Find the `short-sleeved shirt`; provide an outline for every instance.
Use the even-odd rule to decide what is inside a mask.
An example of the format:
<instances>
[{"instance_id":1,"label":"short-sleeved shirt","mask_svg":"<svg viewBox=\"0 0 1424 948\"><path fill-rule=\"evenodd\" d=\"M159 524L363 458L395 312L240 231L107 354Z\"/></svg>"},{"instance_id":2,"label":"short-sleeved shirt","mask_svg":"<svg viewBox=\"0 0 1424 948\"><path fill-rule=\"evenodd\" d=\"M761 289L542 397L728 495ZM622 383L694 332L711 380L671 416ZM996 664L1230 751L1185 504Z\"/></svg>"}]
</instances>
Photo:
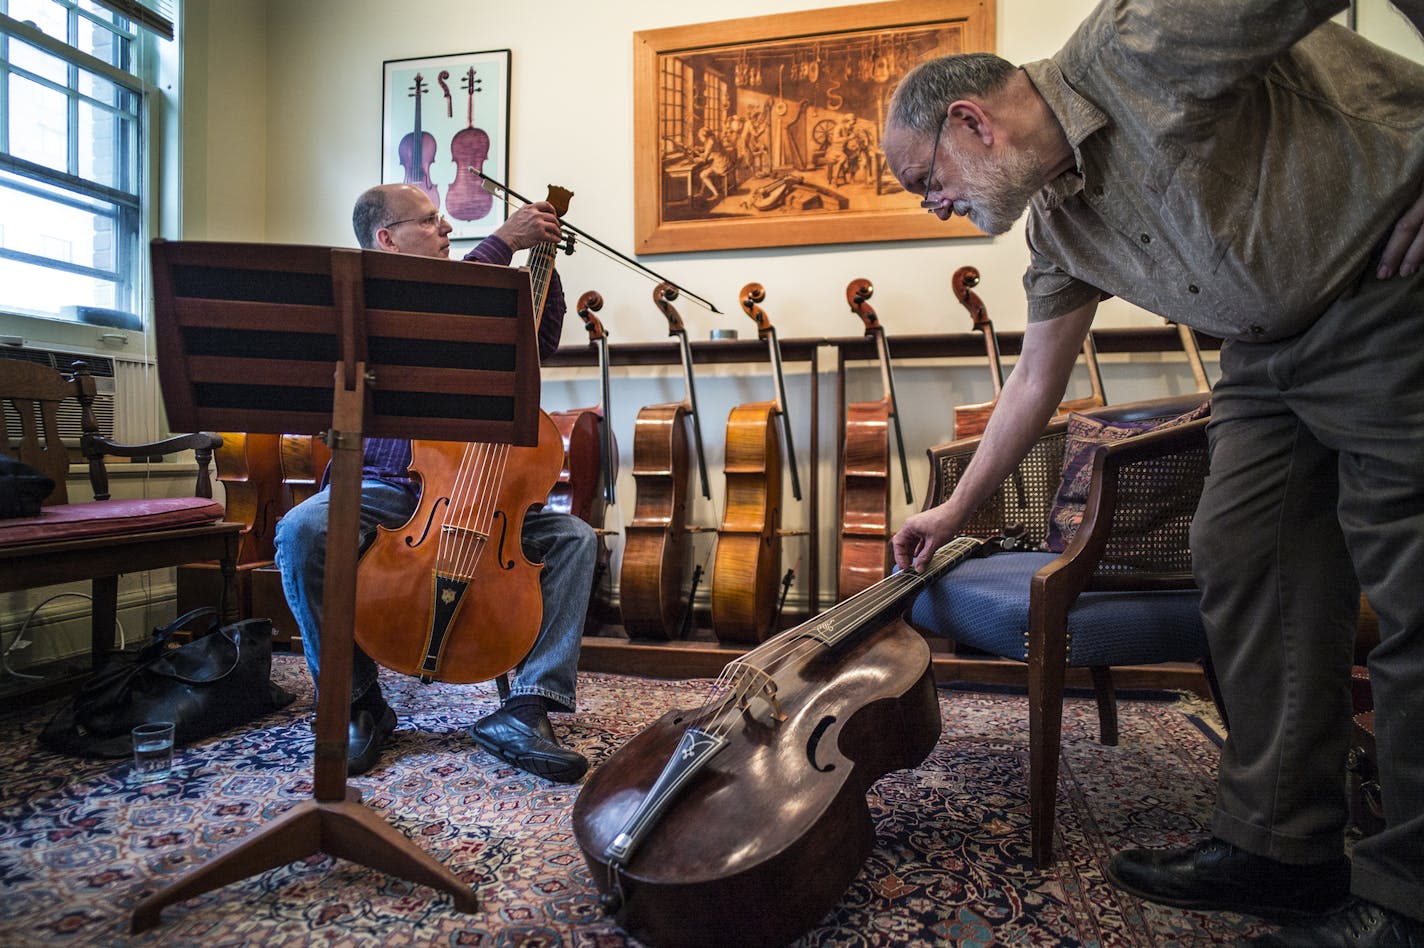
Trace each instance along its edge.
<instances>
[{"instance_id":1,"label":"short-sleeved shirt","mask_svg":"<svg viewBox=\"0 0 1424 948\"><path fill-rule=\"evenodd\" d=\"M363 478L373 478L402 487L412 494L418 489L408 470L412 455L409 439L383 438L369 438L365 441L363 455ZM558 349L566 307L558 272L551 270L547 294L539 324L538 343L540 358L545 359ZM462 259L467 261L499 265L510 265L514 252L501 238L492 235L483 240Z\"/></svg>"},{"instance_id":2,"label":"short-sleeved shirt","mask_svg":"<svg viewBox=\"0 0 1424 948\"><path fill-rule=\"evenodd\" d=\"M1265 342L1293 336L1309 326L1357 273L1419 191L1424 178L1424 69L1327 20L1346 5L1337 0L1103 0L1055 57L1023 66L1073 146L1076 164L1033 197L1027 231L1031 260L1024 278L1030 322L1050 319L1114 294L1161 316L1222 338Z\"/></svg>"}]
</instances>

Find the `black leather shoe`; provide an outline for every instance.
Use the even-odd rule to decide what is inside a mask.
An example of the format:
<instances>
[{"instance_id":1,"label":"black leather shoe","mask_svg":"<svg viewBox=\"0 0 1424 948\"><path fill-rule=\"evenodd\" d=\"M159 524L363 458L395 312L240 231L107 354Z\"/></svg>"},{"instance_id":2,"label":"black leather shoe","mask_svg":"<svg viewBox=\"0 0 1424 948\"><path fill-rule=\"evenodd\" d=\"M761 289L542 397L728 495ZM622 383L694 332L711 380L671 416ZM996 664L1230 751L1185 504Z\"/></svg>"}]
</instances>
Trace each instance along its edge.
<instances>
[{"instance_id":1,"label":"black leather shoe","mask_svg":"<svg viewBox=\"0 0 1424 948\"><path fill-rule=\"evenodd\" d=\"M1192 909L1234 911L1277 920L1292 920L1322 915L1339 906L1349 895L1349 861L1344 857L1325 863L1302 865L1288 864L1246 852L1215 837L1191 847L1171 850L1128 850L1115 855L1107 867L1107 875L1119 887L1140 898L1157 903Z\"/></svg>"},{"instance_id":2,"label":"black leather shoe","mask_svg":"<svg viewBox=\"0 0 1424 948\"><path fill-rule=\"evenodd\" d=\"M1296 923L1275 934L1260 936L1247 944L1264 948L1424 948L1424 921L1410 918L1370 902L1353 897L1338 910L1318 920Z\"/></svg>"},{"instance_id":3,"label":"black leather shoe","mask_svg":"<svg viewBox=\"0 0 1424 948\"><path fill-rule=\"evenodd\" d=\"M353 709L348 730L348 776L359 776L371 770L379 760L382 751L394 732L397 724L396 715L390 707L385 706L378 721L368 709Z\"/></svg>"},{"instance_id":4,"label":"black leather shoe","mask_svg":"<svg viewBox=\"0 0 1424 948\"><path fill-rule=\"evenodd\" d=\"M580 754L559 745L547 718L541 718L537 725L529 726L502 707L477 721L470 729L471 738L482 748L519 768L557 782L572 783L580 780L587 770L587 761Z\"/></svg>"}]
</instances>

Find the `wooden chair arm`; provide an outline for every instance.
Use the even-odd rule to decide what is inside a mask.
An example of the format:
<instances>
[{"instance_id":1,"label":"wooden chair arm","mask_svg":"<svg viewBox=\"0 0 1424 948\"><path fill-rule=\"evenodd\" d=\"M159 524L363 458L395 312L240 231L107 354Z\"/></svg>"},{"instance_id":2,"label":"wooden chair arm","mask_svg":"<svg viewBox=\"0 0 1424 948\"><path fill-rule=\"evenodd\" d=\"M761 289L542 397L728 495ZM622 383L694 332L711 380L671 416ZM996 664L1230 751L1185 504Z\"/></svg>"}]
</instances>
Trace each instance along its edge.
<instances>
[{"instance_id":1,"label":"wooden chair arm","mask_svg":"<svg viewBox=\"0 0 1424 948\"><path fill-rule=\"evenodd\" d=\"M108 475L103 460L105 456L112 456L133 458L167 454L188 450L194 450L197 467L194 497L212 498L212 487L210 471L214 452L224 442L219 434L211 432L199 432L173 436L161 441L142 444L123 444L91 432L85 432L81 438L81 453L88 460L90 477L96 500L109 499Z\"/></svg>"}]
</instances>

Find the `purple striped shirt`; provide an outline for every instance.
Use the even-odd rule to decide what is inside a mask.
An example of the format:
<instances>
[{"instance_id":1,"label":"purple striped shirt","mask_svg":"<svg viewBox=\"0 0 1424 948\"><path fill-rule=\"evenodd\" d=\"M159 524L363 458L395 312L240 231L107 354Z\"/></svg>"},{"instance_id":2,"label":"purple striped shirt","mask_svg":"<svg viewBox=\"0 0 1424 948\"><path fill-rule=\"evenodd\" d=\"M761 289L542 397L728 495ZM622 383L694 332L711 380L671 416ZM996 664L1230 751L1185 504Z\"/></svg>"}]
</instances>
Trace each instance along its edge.
<instances>
[{"instance_id":1,"label":"purple striped shirt","mask_svg":"<svg viewBox=\"0 0 1424 948\"><path fill-rule=\"evenodd\" d=\"M411 456L411 448L409 439L385 439L369 438L365 441L363 459L363 478L377 479L402 487L412 494L416 493L416 484L408 473ZM558 349L566 310L566 305L558 272L552 270L538 331L538 345L540 360L546 359ZM501 238L491 235L483 240L462 259L472 262L507 266L512 262L513 251Z\"/></svg>"}]
</instances>

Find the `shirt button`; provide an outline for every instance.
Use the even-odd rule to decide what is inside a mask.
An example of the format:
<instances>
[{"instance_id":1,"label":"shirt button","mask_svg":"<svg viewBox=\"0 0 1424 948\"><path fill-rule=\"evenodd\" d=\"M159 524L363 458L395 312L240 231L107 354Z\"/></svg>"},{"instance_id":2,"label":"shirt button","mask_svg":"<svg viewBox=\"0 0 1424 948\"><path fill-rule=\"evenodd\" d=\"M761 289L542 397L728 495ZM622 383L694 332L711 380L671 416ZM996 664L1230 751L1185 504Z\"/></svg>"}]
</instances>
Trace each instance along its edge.
<instances>
[{"instance_id":1,"label":"shirt button","mask_svg":"<svg viewBox=\"0 0 1424 948\"><path fill-rule=\"evenodd\" d=\"M1151 242L1151 236L1145 233L1140 236L1140 239L1143 244L1147 244Z\"/></svg>"},{"instance_id":2,"label":"shirt button","mask_svg":"<svg viewBox=\"0 0 1424 948\"><path fill-rule=\"evenodd\" d=\"M1265 332L1264 328L1259 325L1254 325L1254 324L1250 326L1250 330L1251 334L1256 335L1260 335Z\"/></svg>"},{"instance_id":3,"label":"shirt button","mask_svg":"<svg viewBox=\"0 0 1424 948\"><path fill-rule=\"evenodd\" d=\"M1092 188L1092 193L1096 196L1100 197L1104 195L1104 189L1101 185L1097 185Z\"/></svg>"},{"instance_id":4,"label":"shirt button","mask_svg":"<svg viewBox=\"0 0 1424 948\"><path fill-rule=\"evenodd\" d=\"M1197 294L1200 292L1198 286L1194 284L1190 284L1187 289L1189 293L1193 294Z\"/></svg>"}]
</instances>

